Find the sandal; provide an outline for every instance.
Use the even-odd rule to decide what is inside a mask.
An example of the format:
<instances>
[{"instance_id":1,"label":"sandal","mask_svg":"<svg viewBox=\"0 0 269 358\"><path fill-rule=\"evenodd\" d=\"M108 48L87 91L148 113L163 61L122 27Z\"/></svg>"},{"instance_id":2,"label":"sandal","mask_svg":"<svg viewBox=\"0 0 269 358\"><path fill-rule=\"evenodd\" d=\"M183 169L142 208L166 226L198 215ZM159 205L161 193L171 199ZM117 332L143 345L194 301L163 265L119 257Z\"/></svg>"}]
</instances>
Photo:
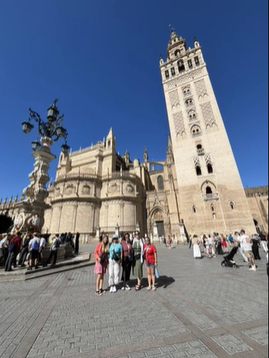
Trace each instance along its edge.
<instances>
[{"instance_id":1,"label":"sandal","mask_svg":"<svg viewBox=\"0 0 269 358\"><path fill-rule=\"evenodd\" d=\"M136 285L135 288L136 291L139 291L141 289L141 285Z\"/></svg>"}]
</instances>

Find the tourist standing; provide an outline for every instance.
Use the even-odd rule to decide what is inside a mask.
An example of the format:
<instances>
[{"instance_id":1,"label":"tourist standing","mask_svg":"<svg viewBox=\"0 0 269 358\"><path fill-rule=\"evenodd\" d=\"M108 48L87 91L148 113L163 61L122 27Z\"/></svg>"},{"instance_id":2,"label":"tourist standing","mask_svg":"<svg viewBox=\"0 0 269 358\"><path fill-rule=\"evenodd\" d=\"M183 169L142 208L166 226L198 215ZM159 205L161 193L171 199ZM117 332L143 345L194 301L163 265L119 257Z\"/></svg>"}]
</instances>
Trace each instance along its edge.
<instances>
[{"instance_id":1,"label":"tourist standing","mask_svg":"<svg viewBox=\"0 0 269 358\"><path fill-rule=\"evenodd\" d=\"M119 236L115 235L112 238L112 242L109 247L109 280L110 292L112 293L116 293L117 291L117 286L119 283L120 268L122 261L122 247L120 243L118 241L118 237Z\"/></svg>"},{"instance_id":2,"label":"tourist standing","mask_svg":"<svg viewBox=\"0 0 269 358\"><path fill-rule=\"evenodd\" d=\"M33 237L32 234L28 233L25 238L23 242L22 248L19 256L18 263L21 267L23 267L25 266L25 262L27 255L29 251L29 243Z\"/></svg>"},{"instance_id":3,"label":"tourist standing","mask_svg":"<svg viewBox=\"0 0 269 358\"><path fill-rule=\"evenodd\" d=\"M79 251L79 240L80 234L81 233L77 232L75 238L75 254L78 255Z\"/></svg>"},{"instance_id":4,"label":"tourist standing","mask_svg":"<svg viewBox=\"0 0 269 358\"><path fill-rule=\"evenodd\" d=\"M28 266L27 270L32 270L33 266L36 268L38 268L37 263L38 263L39 251L40 242L40 238L38 233L34 233L33 236L33 237L30 241L28 246L30 254L29 263L29 268Z\"/></svg>"},{"instance_id":5,"label":"tourist standing","mask_svg":"<svg viewBox=\"0 0 269 358\"><path fill-rule=\"evenodd\" d=\"M134 258L132 271L133 275L137 278L137 285L135 286L135 290L138 291L141 289L141 282L143 274L143 243L139 236L138 230L135 234L133 242L133 248Z\"/></svg>"},{"instance_id":6,"label":"tourist standing","mask_svg":"<svg viewBox=\"0 0 269 358\"><path fill-rule=\"evenodd\" d=\"M50 253L48 258L46 262L43 266L47 266L50 262L53 257L53 261L51 266L55 266L57 261L57 255L58 249L60 245L60 241L59 234L56 234L54 238L52 239L52 243L50 249Z\"/></svg>"},{"instance_id":7,"label":"tourist standing","mask_svg":"<svg viewBox=\"0 0 269 358\"><path fill-rule=\"evenodd\" d=\"M21 232L17 232L17 234L12 238L11 239L8 246L8 255L7 259L5 263L5 271L12 271L12 269L11 267L14 262L16 262L16 257L19 252L20 252L21 244L21 238L22 234Z\"/></svg>"},{"instance_id":8,"label":"tourist standing","mask_svg":"<svg viewBox=\"0 0 269 358\"><path fill-rule=\"evenodd\" d=\"M197 235L193 235L192 242L193 250L193 254L194 258L201 258L200 243L198 239L198 236Z\"/></svg>"},{"instance_id":9,"label":"tourist standing","mask_svg":"<svg viewBox=\"0 0 269 358\"><path fill-rule=\"evenodd\" d=\"M129 290L131 289L129 285L128 284L130 277L131 267L133 259L133 253L132 244L130 240L130 236L129 233L125 233L124 237L122 238L121 243L123 253L122 258L122 279L123 283L122 290Z\"/></svg>"},{"instance_id":10,"label":"tourist standing","mask_svg":"<svg viewBox=\"0 0 269 358\"><path fill-rule=\"evenodd\" d=\"M109 247L109 239L107 234L102 237L102 241L98 242L95 248L94 253L95 260L94 273L96 274L95 291L96 295L100 296L101 295L105 292L103 289L103 284L104 276L107 272L108 261Z\"/></svg>"},{"instance_id":11,"label":"tourist standing","mask_svg":"<svg viewBox=\"0 0 269 358\"><path fill-rule=\"evenodd\" d=\"M155 283L155 267L157 267L157 252L156 247L152 244L150 242L149 238L146 238L145 241L143 248L144 261L147 272L148 283L148 287L147 290L156 290Z\"/></svg>"}]
</instances>

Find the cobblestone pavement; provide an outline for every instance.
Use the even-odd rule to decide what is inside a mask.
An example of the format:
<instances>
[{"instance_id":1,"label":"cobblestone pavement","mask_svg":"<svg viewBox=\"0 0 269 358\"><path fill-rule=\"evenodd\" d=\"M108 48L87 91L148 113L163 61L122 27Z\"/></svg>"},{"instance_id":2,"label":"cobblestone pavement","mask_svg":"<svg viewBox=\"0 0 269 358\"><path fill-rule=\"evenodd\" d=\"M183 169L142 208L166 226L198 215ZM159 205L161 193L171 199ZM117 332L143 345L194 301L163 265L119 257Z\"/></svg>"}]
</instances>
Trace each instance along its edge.
<instances>
[{"instance_id":1,"label":"cobblestone pavement","mask_svg":"<svg viewBox=\"0 0 269 358\"><path fill-rule=\"evenodd\" d=\"M268 279L265 269L265 254L261 252L262 260L258 262L257 272L248 271L248 266L243 264L239 255L235 256L236 262L240 265L239 269L220 267L221 257L213 258L193 259L191 250L183 245L171 250L157 244L160 277L156 291L148 291L144 288L137 292L133 289L129 291L108 292L99 297L95 295L93 266L25 281L0 282L1 317L0 334L0 357L9 358L86 358L177 358L181 357L202 358L228 357L241 358L259 358L268 356ZM82 245L82 250L93 251L93 244ZM132 280L131 287L136 283Z\"/></svg>"}]
</instances>

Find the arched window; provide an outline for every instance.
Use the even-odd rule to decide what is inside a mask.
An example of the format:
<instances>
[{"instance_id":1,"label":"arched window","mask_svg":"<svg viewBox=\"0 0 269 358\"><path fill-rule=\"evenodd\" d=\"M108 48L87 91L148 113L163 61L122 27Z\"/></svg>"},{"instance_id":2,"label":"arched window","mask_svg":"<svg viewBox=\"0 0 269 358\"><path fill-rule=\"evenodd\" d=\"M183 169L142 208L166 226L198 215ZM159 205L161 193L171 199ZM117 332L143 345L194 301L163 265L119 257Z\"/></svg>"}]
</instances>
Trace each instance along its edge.
<instances>
[{"instance_id":1,"label":"arched window","mask_svg":"<svg viewBox=\"0 0 269 358\"><path fill-rule=\"evenodd\" d=\"M210 186L207 186L206 189L206 194L212 194L212 190Z\"/></svg>"},{"instance_id":2,"label":"arched window","mask_svg":"<svg viewBox=\"0 0 269 358\"><path fill-rule=\"evenodd\" d=\"M201 129L200 126L199 126L195 124L195 126L194 124L191 128L191 134L193 137L198 136L200 136L202 132L201 133Z\"/></svg>"},{"instance_id":3,"label":"arched window","mask_svg":"<svg viewBox=\"0 0 269 358\"><path fill-rule=\"evenodd\" d=\"M194 214L195 212L196 214L196 208L194 204L192 208Z\"/></svg>"},{"instance_id":4,"label":"arched window","mask_svg":"<svg viewBox=\"0 0 269 358\"><path fill-rule=\"evenodd\" d=\"M197 144L197 147L196 145L197 150L202 149L202 145L201 144Z\"/></svg>"},{"instance_id":5,"label":"arched window","mask_svg":"<svg viewBox=\"0 0 269 358\"><path fill-rule=\"evenodd\" d=\"M213 173L213 168L211 164L209 162L207 165L207 170L209 174L212 173Z\"/></svg>"},{"instance_id":6,"label":"arched window","mask_svg":"<svg viewBox=\"0 0 269 358\"><path fill-rule=\"evenodd\" d=\"M215 221L216 217L216 214L214 213L213 212L212 217Z\"/></svg>"},{"instance_id":7,"label":"arched window","mask_svg":"<svg viewBox=\"0 0 269 358\"><path fill-rule=\"evenodd\" d=\"M190 87L185 87L183 90L183 94L186 96L191 94L191 92Z\"/></svg>"},{"instance_id":8,"label":"arched window","mask_svg":"<svg viewBox=\"0 0 269 358\"><path fill-rule=\"evenodd\" d=\"M178 71L181 72L185 70L184 62L181 60L179 60L177 64L178 64Z\"/></svg>"},{"instance_id":9,"label":"arched window","mask_svg":"<svg viewBox=\"0 0 269 358\"><path fill-rule=\"evenodd\" d=\"M201 167L200 166L196 166L195 170L196 168L196 172L197 176L203 175L202 174Z\"/></svg>"},{"instance_id":10,"label":"arched window","mask_svg":"<svg viewBox=\"0 0 269 358\"><path fill-rule=\"evenodd\" d=\"M161 175L157 177L157 186L159 191L163 191L164 189L164 185L163 178Z\"/></svg>"},{"instance_id":11,"label":"arched window","mask_svg":"<svg viewBox=\"0 0 269 358\"><path fill-rule=\"evenodd\" d=\"M194 110L190 110L188 113L189 120L193 120L196 119L197 115L196 117L196 112Z\"/></svg>"},{"instance_id":12,"label":"arched window","mask_svg":"<svg viewBox=\"0 0 269 358\"><path fill-rule=\"evenodd\" d=\"M190 98L186 100L185 103L187 107L189 107L193 105L194 103L192 98Z\"/></svg>"},{"instance_id":13,"label":"arched window","mask_svg":"<svg viewBox=\"0 0 269 358\"><path fill-rule=\"evenodd\" d=\"M213 204L211 204L210 208L211 206L211 211L213 211L214 213L215 209Z\"/></svg>"},{"instance_id":14,"label":"arched window","mask_svg":"<svg viewBox=\"0 0 269 358\"><path fill-rule=\"evenodd\" d=\"M230 202L230 207L233 211L234 207L234 203L232 202Z\"/></svg>"}]
</instances>

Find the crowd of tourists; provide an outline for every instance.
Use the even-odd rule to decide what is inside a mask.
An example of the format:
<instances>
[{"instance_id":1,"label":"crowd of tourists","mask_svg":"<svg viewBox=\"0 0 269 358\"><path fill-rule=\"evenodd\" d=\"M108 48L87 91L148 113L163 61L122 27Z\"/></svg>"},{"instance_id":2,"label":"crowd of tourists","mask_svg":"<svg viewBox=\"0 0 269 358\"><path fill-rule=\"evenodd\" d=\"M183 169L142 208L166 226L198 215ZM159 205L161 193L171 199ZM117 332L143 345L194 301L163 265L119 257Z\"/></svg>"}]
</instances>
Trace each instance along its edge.
<instances>
[{"instance_id":1,"label":"crowd of tourists","mask_svg":"<svg viewBox=\"0 0 269 358\"><path fill-rule=\"evenodd\" d=\"M215 233L211 236L212 235L203 235L199 237L195 235L189 237L189 248L193 247L193 258L201 258L203 252L205 257L206 256L210 258L216 257L218 255L222 255L228 252L231 247L237 246L243 261L250 264L249 270L256 271L256 267L255 260L260 260L261 258L259 251L261 247L267 254L268 250L268 236L264 233L257 234L257 233L250 236L246 235L245 230L243 229L240 231L235 231L233 236L232 234L225 236L223 234Z\"/></svg>"},{"instance_id":2,"label":"crowd of tourists","mask_svg":"<svg viewBox=\"0 0 269 358\"><path fill-rule=\"evenodd\" d=\"M148 291L156 291L156 285L155 278L158 277L158 272L157 268L158 264L157 259L157 251L155 246L151 243L149 238L145 234L145 238L141 238L138 230L131 238L129 233L124 233L120 235L120 239L117 235L113 235L111 242L109 242L109 236L105 234L101 235L99 243L96 246L94 252L95 261L94 272L97 276L96 277L95 293L99 296L107 291L103 289L104 281L104 275L108 272L108 289L110 293L116 293L119 289L128 291L132 289L129 284L131 273L136 280L135 291L139 291L142 287L143 267L145 266L147 275Z\"/></svg>"},{"instance_id":3,"label":"crowd of tourists","mask_svg":"<svg viewBox=\"0 0 269 358\"><path fill-rule=\"evenodd\" d=\"M6 272L13 271L14 268L19 267L26 267L28 263L27 270L33 270L33 268L38 269L40 266L45 267L52 262L52 267L56 266L58 249L61 244L65 244L70 245L76 254L78 253L79 241L79 233L73 234L69 233L57 234L51 237L51 234L41 234L37 232L33 233L27 233L24 237L19 230L16 234L0 234L0 261L3 265ZM44 257L44 250L47 246L49 249L49 254Z\"/></svg>"}]
</instances>

